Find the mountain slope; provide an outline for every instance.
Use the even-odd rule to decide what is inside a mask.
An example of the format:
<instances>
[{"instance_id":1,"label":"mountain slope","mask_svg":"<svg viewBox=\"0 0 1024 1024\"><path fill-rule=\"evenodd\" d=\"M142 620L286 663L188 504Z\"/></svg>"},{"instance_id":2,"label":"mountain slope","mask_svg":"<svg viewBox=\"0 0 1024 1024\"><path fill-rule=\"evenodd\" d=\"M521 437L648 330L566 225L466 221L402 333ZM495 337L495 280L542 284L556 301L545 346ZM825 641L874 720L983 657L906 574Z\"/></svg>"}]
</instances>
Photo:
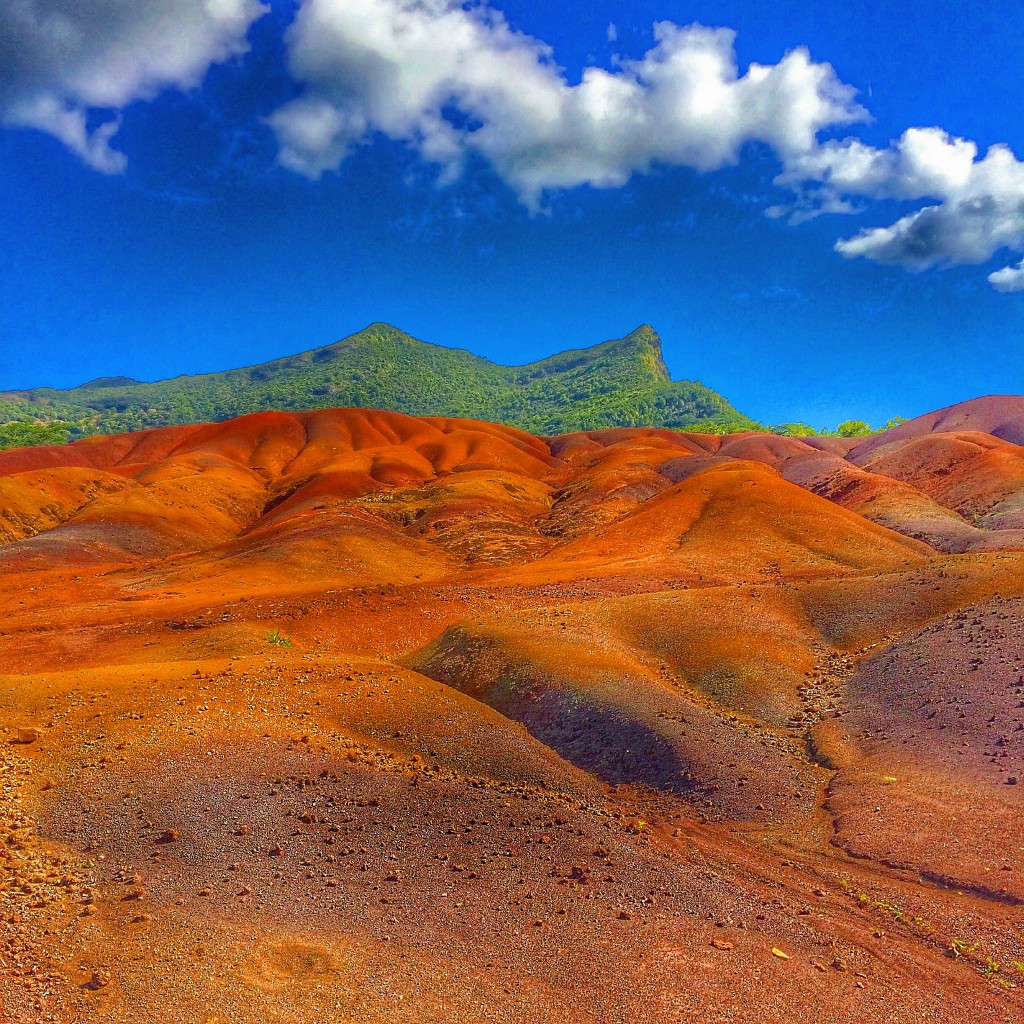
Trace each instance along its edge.
<instances>
[{"instance_id":1,"label":"mountain slope","mask_svg":"<svg viewBox=\"0 0 1024 1024\"><path fill-rule=\"evenodd\" d=\"M754 424L717 393L694 381L673 382L662 358L659 336L646 324L621 339L569 351L524 366L506 367L469 353L422 342L380 322L331 345L251 367L149 383L106 377L70 390L37 389L0 396L0 421L57 420L74 423L73 435L116 432L187 423L218 421L253 412L334 407L390 409L412 415L454 416L507 423L537 433L554 433L611 426L650 425L680 428L700 423L716 429L752 428ZM53 443L48 435L38 443Z\"/></svg>"}]
</instances>

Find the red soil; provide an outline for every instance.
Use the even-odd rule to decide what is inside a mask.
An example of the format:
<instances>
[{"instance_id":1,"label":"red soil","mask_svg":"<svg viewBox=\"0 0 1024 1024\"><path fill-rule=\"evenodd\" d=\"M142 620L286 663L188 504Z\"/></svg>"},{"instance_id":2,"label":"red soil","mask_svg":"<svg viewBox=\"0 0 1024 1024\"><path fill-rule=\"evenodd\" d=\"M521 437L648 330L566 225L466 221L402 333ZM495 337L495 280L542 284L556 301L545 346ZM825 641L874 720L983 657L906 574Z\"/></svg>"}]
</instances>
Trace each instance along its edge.
<instances>
[{"instance_id":1,"label":"red soil","mask_svg":"<svg viewBox=\"0 0 1024 1024\"><path fill-rule=\"evenodd\" d=\"M869 441L620 429L546 439L488 424L350 409L254 417L0 454L0 731L0 1019L26 1021L600 1021L1004 1022L1021 1019L1024 737L1024 399L986 399L922 418Z\"/></svg>"}]
</instances>

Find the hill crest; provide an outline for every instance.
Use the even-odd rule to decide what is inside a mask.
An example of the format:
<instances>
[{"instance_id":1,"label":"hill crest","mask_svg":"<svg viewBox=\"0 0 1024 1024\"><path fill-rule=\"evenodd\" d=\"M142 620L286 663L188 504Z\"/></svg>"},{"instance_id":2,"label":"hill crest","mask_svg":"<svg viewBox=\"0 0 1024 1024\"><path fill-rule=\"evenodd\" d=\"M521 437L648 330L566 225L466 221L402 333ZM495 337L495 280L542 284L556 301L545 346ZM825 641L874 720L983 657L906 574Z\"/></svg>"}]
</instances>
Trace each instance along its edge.
<instances>
[{"instance_id":1,"label":"hill crest","mask_svg":"<svg viewBox=\"0 0 1024 1024\"><path fill-rule=\"evenodd\" d=\"M447 416L499 422L542 435L615 426L705 427L709 430L755 428L755 423L735 409L726 399L696 380L673 381L664 360L660 337L645 323L623 337L580 348L568 348L552 356L521 365L504 366L467 351L421 341L388 324L378 322L331 344L250 366L199 375L186 375L150 383L106 376L69 390L38 388L0 395L0 422L60 421L72 425L71 437L222 420L266 410L294 411L332 407L379 408L421 416Z\"/></svg>"}]
</instances>

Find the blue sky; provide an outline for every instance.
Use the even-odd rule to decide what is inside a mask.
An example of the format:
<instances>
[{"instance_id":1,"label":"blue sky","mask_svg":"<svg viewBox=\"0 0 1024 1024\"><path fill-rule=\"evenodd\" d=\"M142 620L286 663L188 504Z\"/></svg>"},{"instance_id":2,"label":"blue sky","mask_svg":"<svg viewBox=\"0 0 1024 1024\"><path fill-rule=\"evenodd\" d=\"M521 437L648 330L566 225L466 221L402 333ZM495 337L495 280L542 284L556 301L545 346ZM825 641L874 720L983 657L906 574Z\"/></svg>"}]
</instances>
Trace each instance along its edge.
<instances>
[{"instance_id":1,"label":"blue sky","mask_svg":"<svg viewBox=\"0 0 1024 1024\"><path fill-rule=\"evenodd\" d=\"M769 422L910 416L985 393L1024 391L1024 170L1022 8L1010 3L605 2L540 4L517 0L466 9L442 0L308 0L302 5L221 0L216 22L197 0L153 0L136 20L114 0L87 6L64 0L18 0L0 18L0 241L0 387L69 386L106 373L150 379L249 364L324 344L382 319L425 339L513 364L622 335L643 321L657 327L674 376L700 379L752 416ZM696 24L735 31L732 38L687 27Z\"/></svg>"}]
</instances>

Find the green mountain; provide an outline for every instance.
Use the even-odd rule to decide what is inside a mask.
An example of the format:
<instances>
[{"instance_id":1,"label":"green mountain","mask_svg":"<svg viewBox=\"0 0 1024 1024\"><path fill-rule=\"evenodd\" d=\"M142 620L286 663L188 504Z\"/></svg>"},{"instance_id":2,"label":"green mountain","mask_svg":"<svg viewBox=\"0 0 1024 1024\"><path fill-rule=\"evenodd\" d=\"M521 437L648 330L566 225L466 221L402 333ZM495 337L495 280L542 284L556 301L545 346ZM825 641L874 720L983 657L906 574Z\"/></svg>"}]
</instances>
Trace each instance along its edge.
<instances>
[{"instance_id":1,"label":"green mountain","mask_svg":"<svg viewBox=\"0 0 1024 1024\"><path fill-rule=\"evenodd\" d=\"M168 425L222 420L264 409L291 410L339 406L391 409L414 415L444 415L503 422L543 435L612 426L648 425L726 431L758 427L722 397L698 382L672 380L662 357L660 338L645 324L623 338L569 351L524 366L506 367L464 351L425 343L381 322L334 344L251 367L142 384L123 377L103 377L69 390L41 388L0 396L0 447L57 441L93 433L114 433Z\"/></svg>"}]
</instances>

